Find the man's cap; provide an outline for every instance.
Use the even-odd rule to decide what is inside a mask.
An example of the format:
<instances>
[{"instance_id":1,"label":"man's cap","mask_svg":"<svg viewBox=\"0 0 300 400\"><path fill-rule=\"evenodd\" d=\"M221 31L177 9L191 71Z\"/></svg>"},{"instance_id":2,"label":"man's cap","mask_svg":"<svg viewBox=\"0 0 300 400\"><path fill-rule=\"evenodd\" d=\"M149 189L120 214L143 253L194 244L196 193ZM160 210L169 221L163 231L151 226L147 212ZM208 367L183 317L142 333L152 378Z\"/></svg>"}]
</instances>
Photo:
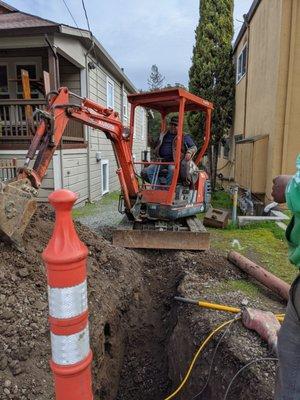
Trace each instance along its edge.
<instances>
[{"instance_id":1,"label":"man's cap","mask_svg":"<svg viewBox=\"0 0 300 400\"><path fill-rule=\"evenodd\" d=\"M177 116L173 116L170 120L170 124L175 125L177 126L178 124L178 117Z\"/></svg>"}]
</instances>

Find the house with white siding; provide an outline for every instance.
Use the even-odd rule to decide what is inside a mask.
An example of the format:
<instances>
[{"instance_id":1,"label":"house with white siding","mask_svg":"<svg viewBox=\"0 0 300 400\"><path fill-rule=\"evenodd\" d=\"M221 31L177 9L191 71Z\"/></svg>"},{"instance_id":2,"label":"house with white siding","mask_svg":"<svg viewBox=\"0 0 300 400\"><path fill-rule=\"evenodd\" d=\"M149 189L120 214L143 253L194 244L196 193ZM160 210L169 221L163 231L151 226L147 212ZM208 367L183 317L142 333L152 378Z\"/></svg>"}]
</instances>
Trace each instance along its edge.
<instances>
[{"instance_id":1,"label":"house with white siding","mask_svg":"<svg viewBox=\"0 0 300 400\"><path fill-rule=\"evenodd\" d=\"M25 118L25 107L29 104L33 110L46 107L45 94L38 88L43 79L43 71L49 72L51 91L65 85L74 93L91 99L118 112L124 125L129 124L130 106L127 100L127 95L136 92L134 85L91 32L51 21L18 10L0 0L0 159L16 158L19 166L23 163L32 135ZM40 201L46 201L50 192L59 188L67 188L80 194L78 202L97 201L103 194L120 189L116 171L117 167L111 143L102 132L82 125L72 120L68 125L59 150L56 151L40 191ZM140 107L135 110L135 124L133 156L140 160L142 150L147 149L147 116L145 110ZM28 71L31 84L31 100L23 99L20 78L21 68Z\"/></svg>"}]
</instances>

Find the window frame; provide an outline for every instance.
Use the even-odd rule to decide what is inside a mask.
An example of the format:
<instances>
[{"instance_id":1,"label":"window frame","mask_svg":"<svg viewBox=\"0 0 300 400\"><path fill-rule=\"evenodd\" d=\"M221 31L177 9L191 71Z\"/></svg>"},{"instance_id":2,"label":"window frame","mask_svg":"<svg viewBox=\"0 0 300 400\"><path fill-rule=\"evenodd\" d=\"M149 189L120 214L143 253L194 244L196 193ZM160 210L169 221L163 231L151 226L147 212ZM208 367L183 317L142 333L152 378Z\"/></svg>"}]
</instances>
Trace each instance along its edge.
<instances>
[{"instance_id":1,"label":"window frame","mask_svg":"<svg viewBox=\"0 0 300 400\"><path fill-rule=\"evenodd\" d=\"M115 84L114 82L111 78L107 76L106 79L106 102L107 108L109 108L114 109L115 101L114 96L115 98ZM109 102L109 86L113 87L112 88L112 105L108 104Z\"/></svg>"},{"instance_id":2,"label":"window frame","mask_svg":"<svg viewBox=\"0 0 300 400\"><path fill-rule=\"evenodd\" d=\"M248 49L248 42L246 42L242 48L237 58L236 67L236 84L238 84L246 74L247 72L247 67ZM246 53L245 67L244 72L243 72L242 68L244 64L244 59ZM241 72L239 72L239 66L241 66Z\"/></svg>"},{"instance_id":3,"label":"window frame","mask_svg":"<svg viewBox=\"0 0 300 400\"><path fill-rule=\"evenodd\" d=\"M7 92L0 93L0 98L5 99L10 98L9 85L9 68L8 63L4 62L0 62L0 66L2 66L6 67L6 71L7 85ZM1 97L2 96L9 96L7 97Z\"/></svg>"},{"instance_id":4,"label":"window frame","mask_svg":"<svg viewBox=\"0 0 300 400\"><path fill-rule=\"evenodd\" d=\"M125 90L123 90L123 117L125 121L126 119L126 123L128 119L128 99L127 94Z\"/></svg>"},{"instance_id":5,"label":"window frame","mask_svg":"<svg viewBox=\"0 0 300 400\"><path fill-rule=\"evenodd\" d=\"M107 159L101 159L101 194L104 195L108 193L109 193L109 160ZM105 164L107 167L106 185L105 190L103 184L104 180L103 167Z\"/></svg>"}]
</instances>

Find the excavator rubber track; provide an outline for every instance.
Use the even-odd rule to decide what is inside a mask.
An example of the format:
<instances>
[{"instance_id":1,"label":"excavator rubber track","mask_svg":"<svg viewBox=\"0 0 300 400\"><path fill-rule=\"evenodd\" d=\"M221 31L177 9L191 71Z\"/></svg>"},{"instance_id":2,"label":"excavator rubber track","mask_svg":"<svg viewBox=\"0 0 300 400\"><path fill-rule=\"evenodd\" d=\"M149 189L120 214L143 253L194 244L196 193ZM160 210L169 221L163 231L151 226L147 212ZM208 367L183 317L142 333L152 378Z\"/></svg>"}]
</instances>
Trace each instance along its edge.
<instances>
[{"instance_id":1,"label":"excavator rubber track","mask_svg":"<svg viewBox=\"0 0 300 400\"><path fill-rule=\"evenodd\" d=\"M186 218L179 221L148 221L142 222L130 221L125 217L113 232L113 244L120 247L142 249L162 249L185 250L208 250L210 246L210 235L205 228L200 220L195 217Z\"/></svg>"}]
</instances>

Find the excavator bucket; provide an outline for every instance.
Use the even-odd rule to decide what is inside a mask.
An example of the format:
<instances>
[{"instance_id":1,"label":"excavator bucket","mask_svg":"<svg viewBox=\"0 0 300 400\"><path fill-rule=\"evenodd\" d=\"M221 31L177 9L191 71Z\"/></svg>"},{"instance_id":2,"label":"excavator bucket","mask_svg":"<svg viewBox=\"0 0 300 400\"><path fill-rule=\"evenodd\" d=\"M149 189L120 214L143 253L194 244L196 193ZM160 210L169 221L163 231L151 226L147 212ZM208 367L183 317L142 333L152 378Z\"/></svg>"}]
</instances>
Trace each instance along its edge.
<instances>
[{"instance_id":1,"label":"excavator bucket","mask_svg":"<svg viewBox=\"0 0 300 400\"><path fill-rule=\"evenodd\" d=\"M37 190L32 187L28 179L16 180L18 179L4 183L0 181L0 238L4 241L14 244L17 248L22 249L23 245L22 236L28 224L36 209L36 202Z\"/></svg>"}]
</instances>

